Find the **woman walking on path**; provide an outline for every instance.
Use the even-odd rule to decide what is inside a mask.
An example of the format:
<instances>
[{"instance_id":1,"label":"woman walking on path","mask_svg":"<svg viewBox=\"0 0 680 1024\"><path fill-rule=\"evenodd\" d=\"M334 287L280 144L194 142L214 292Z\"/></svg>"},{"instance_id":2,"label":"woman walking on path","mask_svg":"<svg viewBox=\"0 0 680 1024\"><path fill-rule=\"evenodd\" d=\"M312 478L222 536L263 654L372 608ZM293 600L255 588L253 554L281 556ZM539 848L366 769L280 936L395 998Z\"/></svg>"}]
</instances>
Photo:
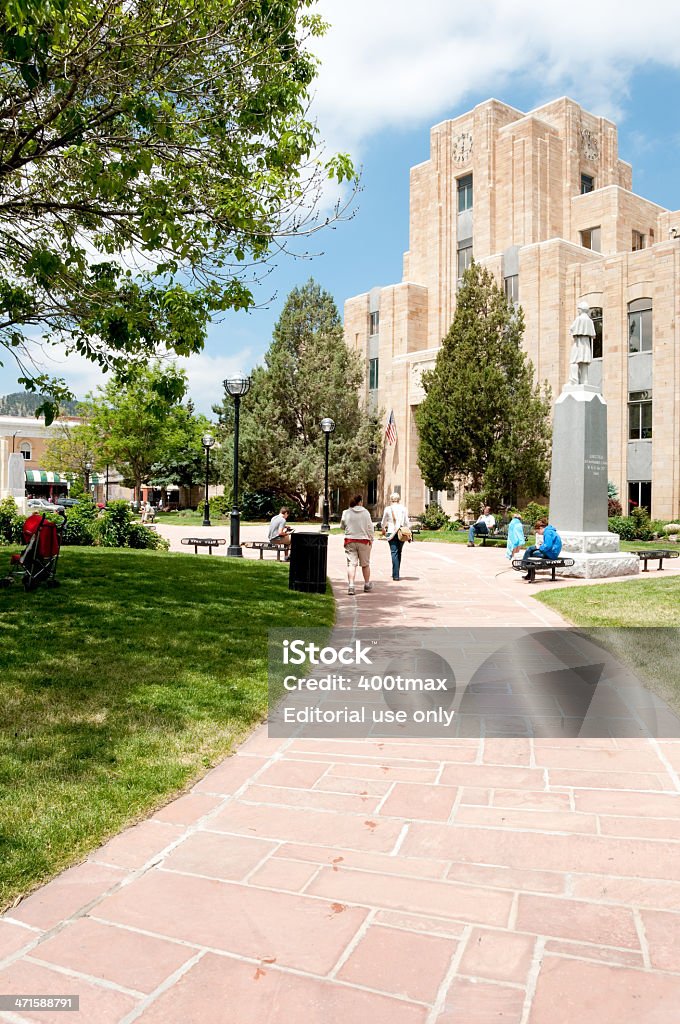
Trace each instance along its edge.
<instances>
[{"instance_id":1,"label":"woman walking on path","mask_svg":"<svg viewBox=\"0 0 680 1024\"><path fill-rule=\"evenodd\" d=\"M399 530L408 530L409 520L407 509L400 501L400 494L396 492L390 495L390 504L384 511L381 524L383 532L387 537L390 549L392 565L392 579L396 581L400 580L400 571L402 551L405 541L399 537Z\"/></svg>"},{"instance_id":2,"label":"woman walking on path","mask_svg":"<svg viewBox=\"0 0 680 1024\"><path fill-rule=\"evenodd\" d=\"M347 560L348 582L348 595L355 595L355 579L357 567L361 567L364 580L364 592L370 592L374 586L370 581L370 561L371 549L374 537L373 524L370 514L363 506L363 497L358 495L349 502L349 508L344 511L341 518L341 524L345 531L344 547Z\"/></svg>"}]
</instances>

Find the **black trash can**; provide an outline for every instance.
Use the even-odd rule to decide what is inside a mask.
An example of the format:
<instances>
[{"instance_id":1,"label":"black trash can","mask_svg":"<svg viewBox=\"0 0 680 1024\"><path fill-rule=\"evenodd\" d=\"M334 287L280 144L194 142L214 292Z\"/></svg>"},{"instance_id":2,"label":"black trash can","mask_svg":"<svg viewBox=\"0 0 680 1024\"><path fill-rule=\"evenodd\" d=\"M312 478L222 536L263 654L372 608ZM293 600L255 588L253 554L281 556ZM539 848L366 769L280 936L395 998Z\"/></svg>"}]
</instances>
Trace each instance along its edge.
<instances>
[{"instance_id":1,"label":"black trash can","mask_svg":"<svg viewBox=\"0 0 680 1024\"><path fill-rule=\"evenodd\" d=\"M289 577L289 589L306 592L321 593L326 593L327 557L328 534L305 532L294 532L291 538L291 543Z\"/></svg>"}]
</instances>

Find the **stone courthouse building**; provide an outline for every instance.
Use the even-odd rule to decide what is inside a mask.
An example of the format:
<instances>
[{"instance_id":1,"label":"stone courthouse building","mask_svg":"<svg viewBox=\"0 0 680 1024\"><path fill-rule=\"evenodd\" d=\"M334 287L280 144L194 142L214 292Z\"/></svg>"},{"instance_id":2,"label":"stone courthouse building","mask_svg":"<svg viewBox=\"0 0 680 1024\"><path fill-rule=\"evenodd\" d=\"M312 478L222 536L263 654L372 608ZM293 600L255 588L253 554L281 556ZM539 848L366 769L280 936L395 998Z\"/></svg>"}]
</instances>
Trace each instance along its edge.
<instances>
[{"instance_id":1,"label":"stone courthouse building","mask_svg":"<svg viewBox=\"0 0 680 1024\"><path fill-rule=\"evenodd\" d=\"M472 258L491 269L511 300L523 308L526 326L524 342L539 381L548 381L556 398L567 378L572 324L580 298L589 302L597 333L589 382L600 384L608 407L609 479L617 486L623 505L645 504L654 518L674 519L680 515L680 211L671 212L632 192L632 166L619 158L616 126L564 97L526 114L493 99L431 129L431 159L410 170L410 249L404 255L402 283L374 288L345 302L346 343L366 357L366 395L369 406L393 414L392 443L386 442L381 476L370 488L369 501L382 509L387 493L398 489L414 514L435 496L450 514L457 509L458 495L429 493L417 467L418 441L413 412L423 397L421 371L432 368L441 342L452 322L460 278Z\"/></svg>"}]
</instances>

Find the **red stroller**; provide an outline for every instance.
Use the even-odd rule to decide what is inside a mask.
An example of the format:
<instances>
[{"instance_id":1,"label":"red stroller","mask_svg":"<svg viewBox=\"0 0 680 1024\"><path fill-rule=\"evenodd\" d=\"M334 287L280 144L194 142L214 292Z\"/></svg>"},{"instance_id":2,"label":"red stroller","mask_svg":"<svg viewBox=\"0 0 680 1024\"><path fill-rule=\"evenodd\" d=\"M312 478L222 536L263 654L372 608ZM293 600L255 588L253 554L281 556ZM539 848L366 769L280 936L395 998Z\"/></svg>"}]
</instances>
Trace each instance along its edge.
<instances>
[{"instance_id":1,"label":"red stroller","mask_svg":"<svg viewBox=\"0 0 680 1024\"><path fill-rule=\"evenodd\" d=\"M59 512L60 519L59 524L49 520L45 514L35 513L27 518L23 526L23 538L26 546L22 552L11 556L11 565L9 574L0 581L0 586L9 587L17 578L21 578L25 591L32 591L44 582L48 588L57 587L59 582L55 577L63 530L66 520L65 516Z\"/></svg>"}]
</instances>

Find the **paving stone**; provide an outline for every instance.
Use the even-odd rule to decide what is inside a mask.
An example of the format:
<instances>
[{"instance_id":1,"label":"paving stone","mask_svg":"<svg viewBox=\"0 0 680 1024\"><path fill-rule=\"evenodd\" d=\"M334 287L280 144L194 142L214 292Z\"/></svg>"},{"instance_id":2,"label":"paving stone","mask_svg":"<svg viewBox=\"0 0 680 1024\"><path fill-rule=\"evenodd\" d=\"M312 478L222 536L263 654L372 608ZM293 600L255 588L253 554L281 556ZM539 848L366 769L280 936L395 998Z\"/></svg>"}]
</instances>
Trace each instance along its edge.
<instances>
[{"instance_id":1,"label":"paving stone","mask_svg":"<svg viewBox=\"0 0 680 1024\"><path fill-rule=\"evenodd\" d=\"M426 880L408 879L397 876L382 876L368 872L344 870L336 872L325 868L308 887L307 892L331 899L370 906L422 912L428 914L437 914L459 920L500 925L507 925L511 904L511 894L495 890Z\"/></svg>"},{"instance_id":2,"label":"paving stone","mask_svg":"<svg viewBox=\"0 0 680 1024\"><path fill-rule=\"evenodd\" d=\"M138 1019L140 1024L203 1024L222 1021L237 1024L351 1024L368 1020L373 1024L425 1024L428 1011L425 1007L347 985L281 972L269 963L251 964L207 953L170 991L162 994Z\"/></svg>"},{"instance_id":3,"label":"paving stone","mask_svg":"<svg viewBox=\"0 0 680 1024\"><path fill-rule=\"evenodd\" d=\"M635 950L640 948L639 939L631 910L623 908L592 904L583 901L526 894L519 895L516 923L517 930L548 936L574 939L611 946L618 946Z\"/></svg>"},{"instance_id":4,"label":"paving stone","mask_svg":"<svg viewBox=\"0 0 680 1024\"><path fill-rule=\"evenodd\" d=\"M518 934L487 929L474 928L468 938L458 973L501 982L510 982L525 985L531 964L536 941L533 935Z\"/></svg>"},{"instance_id":5,"label":"paving stone","mask_svg":"<svg viewBox=\"0 0 680 1024\"><path fill-rule=\"evenodd\" d=\"M680 1001L680 977L626 968L621 968L570 959L546 957L541 967L528 1024L632 1024L677 1024Z\"/></svg>"},{"instance_id":6,"label":"paving stone","mask_svg":"<svg viewBox=\"0 0 680 1024\"><path fill-rule=\"evenodd\" d=\"M139 1005L139 998L94 984L82 978L70 977L60 972L24 959L17 961L0 971L0 994L50 995L56 996L79 995L79 1011L72 1013L65 1011L29 1011L22 1009L19 1020L35 1022L39 1024L62 1024L70 1018L90 1024L115 1024Z\"/></svg>"},{"instance_id":7,"label":"paving stone","mask_svg":"<svg viewBox=\"0 0 680 1024\"><path fill-rule=\"evenodd\" d=\"M164 859L162 867L166 870L193 873L226 880L240 881L276 849L276 844L258 839L203 831L190 835Z\"/></svg>"},{"instance_id":8,"label":"paving stone","mask_svg":"<svg viewBox=\"0 0 680 1024\"><path fill-rule=\"evenodd\" d=\"M451 986L447 994L444 1010L436 1019L436 1024L504 1024L521 1024L525 993L522 989L496 984L477 982L464 978L457 978Z\"/></svg>"},{"instance_id":9,"label":"paving stone","mask_svg":"<svg viewBox=\"0 0 680 1024\"><path fill-rule=\"evenodd\" d=\"M154 872L141 877L102 902L97 909L97 918L166 936L256 959L275 958L278 964L318 974L328 972L364 921L367 913L364 909L349 907L339 900L319 900L242 885L163 872Z\"/></svg>"},{"instance_id":10,"label":"paving stone","mask_svg":"<svg viewBox=\"0 0 680 1024\"><path fill-rule=\"evenodd\" d=\"M122 870L112 867L86 862L64 872L55 879L50 884L39 889L11 910L11 917L39 929L48 930L76 913L126 877Z\"/></svg>"},{"instance_id":11,"label":"paving stone","mask_svg":"<svg viewBox=\"0 0 680 1024\"><path fill-rule=\"evenodd\" d=\"M189 947L126 929L111 926L86 918L80 918L54 936L42 942L32 952L32 957L113 982L121 986L147 993L152 991L197 952Z\"/></svg>"},{"instance_id":12,"label":"paving stone","mask_svg":"<svg viewBox=\"0 0 680 1024\"><path fill-rule=\"evenodd\" d=\"M370 927L336 975L340 979L407 998L433 1004L457 947L457 943L449 939L382 927Z\"/></svg>"}]
</instances>

